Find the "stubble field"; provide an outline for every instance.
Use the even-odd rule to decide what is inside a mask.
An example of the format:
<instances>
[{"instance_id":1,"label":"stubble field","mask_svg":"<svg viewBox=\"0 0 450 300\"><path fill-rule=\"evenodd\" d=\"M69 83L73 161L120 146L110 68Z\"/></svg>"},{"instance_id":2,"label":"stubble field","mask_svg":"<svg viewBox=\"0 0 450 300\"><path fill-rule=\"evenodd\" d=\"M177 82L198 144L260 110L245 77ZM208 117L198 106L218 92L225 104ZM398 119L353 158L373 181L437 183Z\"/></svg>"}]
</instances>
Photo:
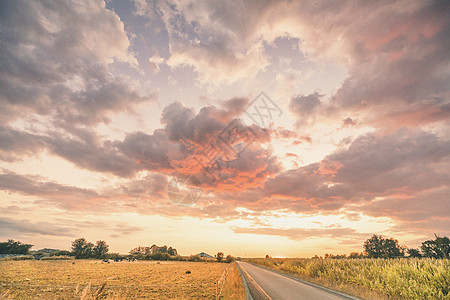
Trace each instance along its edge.
<instances>
[{"instance_id":1,"label":"stubble field","mask_svg":"<svg viewBox=\"0 0 450 300\"><path fill-rule=\"evenodd\" d=\"M239 275L235 263L231 264L208 262L157 262L151 261L117 262L106 263L96 260L74 260L69 261L0 261L0 298L21 299L137 299L141 298L154 299L216 299L217 294L222 300L225 293L229 293L227 297L237 299L242 297L238 279ZM185 273L190 270L190 274Z\"/></svg>"}]
</instances>

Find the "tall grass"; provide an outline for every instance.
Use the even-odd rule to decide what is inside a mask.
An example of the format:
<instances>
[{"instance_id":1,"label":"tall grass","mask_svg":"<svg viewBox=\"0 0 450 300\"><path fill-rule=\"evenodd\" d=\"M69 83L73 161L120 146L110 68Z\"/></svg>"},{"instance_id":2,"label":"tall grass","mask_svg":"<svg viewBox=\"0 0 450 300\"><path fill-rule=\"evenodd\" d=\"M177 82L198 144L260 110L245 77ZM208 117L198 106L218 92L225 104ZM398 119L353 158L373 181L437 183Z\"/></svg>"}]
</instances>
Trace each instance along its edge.
<instances>
[{"instance_id":1,"label":"tall grass","mask_svg":"<svg viewBox=\"0 0 450 300\"><path fill-rule=\"evenodd\" d=\"M220 293L218 298L221 300L237 300L246 299L246 294L242 279L236 264L236 262L232 262L227 269L226 275L223 280L224 280L223 287L220 288L221 293Z\"/></svg>"},{"instance_id":2,"label":"tall grass","mask_svg":"<svg viewBox=\"0 0 450 300\"><path fill-rule=\"evenodd\" d=\"M439 260L427 258L417 259L410 259L250 259L251 262L279 270L298 275L304 278L316 278L330 280L338 284L348 284L360 286L376 292L384 294L396 299L450 299L450 263L449 259Z\"/></svg>"}]
</instances>

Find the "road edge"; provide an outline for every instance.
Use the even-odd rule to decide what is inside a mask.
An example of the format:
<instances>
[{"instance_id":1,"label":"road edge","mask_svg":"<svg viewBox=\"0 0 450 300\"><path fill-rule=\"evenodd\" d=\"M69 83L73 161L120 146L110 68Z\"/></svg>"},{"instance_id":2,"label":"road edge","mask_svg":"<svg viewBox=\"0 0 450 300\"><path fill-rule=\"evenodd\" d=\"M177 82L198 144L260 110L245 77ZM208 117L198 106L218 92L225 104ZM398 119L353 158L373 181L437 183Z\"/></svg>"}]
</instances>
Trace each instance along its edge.
<instances>
[{"instance_id":1,"label":"road edge","mask_svg":"<svg viewBox=\"0 0 450 300\"><path fill-rule=\"evenodd\" d=\"M271 271L278 274L302 283L322 290L339 296L345 297L352 300L361 300L363 299L350 295L319 285L299 278L279 271L277 270L271 269L265 266L260 265L245 261L245 262L253 265L254 266L262 268L266 270Z\"/></svg>"},{"instance_id":2,"label":"road edge","mask_svg":"<svg viewBox=\"0 0 450 300\"><path fill-rule=\"evenodd\" d=\"M243 274L241 269L238 263L236 262L237 267L241 277L245 290L246 296L247 296L247 300L254 300L250 293L247 282L246 281Z\"/></svg>"}]
</instances>

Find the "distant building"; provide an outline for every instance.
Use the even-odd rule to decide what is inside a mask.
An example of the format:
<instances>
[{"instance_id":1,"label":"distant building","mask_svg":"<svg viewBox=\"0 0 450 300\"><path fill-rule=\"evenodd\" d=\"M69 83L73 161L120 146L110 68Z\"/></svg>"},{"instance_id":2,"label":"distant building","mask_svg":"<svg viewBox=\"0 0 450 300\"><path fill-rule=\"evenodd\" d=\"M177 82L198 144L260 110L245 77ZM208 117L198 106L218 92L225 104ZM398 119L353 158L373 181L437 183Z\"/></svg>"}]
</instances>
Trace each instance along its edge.
<instances>
[{"instance_id":1,"label":"distant building","mask_svg":"<svg viewBox=\"0 0 450 300\"><path fill-rule=\"evenodd\" d=\"M200 256L198 257L210 258L214 258L214 257L204 252L202 252L196 255Z\"/></svg>"}]
</instances>

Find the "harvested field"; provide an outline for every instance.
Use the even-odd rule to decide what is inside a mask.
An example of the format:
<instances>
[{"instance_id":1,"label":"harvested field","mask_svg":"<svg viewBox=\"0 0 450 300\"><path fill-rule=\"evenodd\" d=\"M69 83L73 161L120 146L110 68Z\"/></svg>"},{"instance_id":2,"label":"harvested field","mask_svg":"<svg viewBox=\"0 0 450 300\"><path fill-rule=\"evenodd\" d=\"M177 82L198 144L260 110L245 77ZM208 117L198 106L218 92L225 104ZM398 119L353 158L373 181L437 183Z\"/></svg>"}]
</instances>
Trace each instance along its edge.
<instances>
[{"instance_id":1,"label":"harvested field","mask_svg":"<svg viewBox=\"0 0 450 300\"><path fill-rule=\"evenodd\" d=\"M107 263L96 260L78 260L74 261L0 261L0 298L23 299L133 299L139 298L162 299L216 299L216 293L219 293L224 280L234 276L223 276L234 269L236 265L208 262L156 262L152 261L118 262ZM186 271L192 272L188 275Z\"/></svg>"}]
</instances>

